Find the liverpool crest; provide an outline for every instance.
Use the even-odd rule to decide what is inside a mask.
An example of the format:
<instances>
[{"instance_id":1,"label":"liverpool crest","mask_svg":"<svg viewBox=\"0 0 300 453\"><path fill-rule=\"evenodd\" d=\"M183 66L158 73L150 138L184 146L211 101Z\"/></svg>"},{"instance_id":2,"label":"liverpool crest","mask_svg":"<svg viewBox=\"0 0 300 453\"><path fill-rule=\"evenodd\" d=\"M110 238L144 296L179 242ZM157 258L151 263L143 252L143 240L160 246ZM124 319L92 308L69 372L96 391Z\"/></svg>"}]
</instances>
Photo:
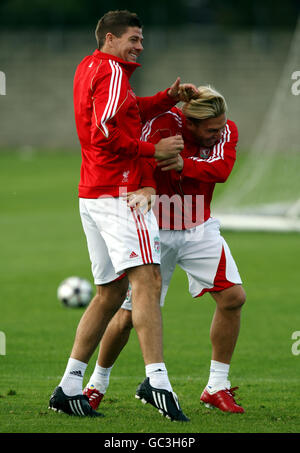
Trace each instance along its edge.
<instances>
[{"instance_id":1,"label":"liverpool crest","mask_svg":"<svg viewBox=\"0 0 300 453\"><path fill-rule=\"evenodd\" d=\"M208 158L210 155L211 150L206 148L207 149L203 149L201 147L199 152L200 158L204 159L208 159Z\"/></svg>"}]
</instances>

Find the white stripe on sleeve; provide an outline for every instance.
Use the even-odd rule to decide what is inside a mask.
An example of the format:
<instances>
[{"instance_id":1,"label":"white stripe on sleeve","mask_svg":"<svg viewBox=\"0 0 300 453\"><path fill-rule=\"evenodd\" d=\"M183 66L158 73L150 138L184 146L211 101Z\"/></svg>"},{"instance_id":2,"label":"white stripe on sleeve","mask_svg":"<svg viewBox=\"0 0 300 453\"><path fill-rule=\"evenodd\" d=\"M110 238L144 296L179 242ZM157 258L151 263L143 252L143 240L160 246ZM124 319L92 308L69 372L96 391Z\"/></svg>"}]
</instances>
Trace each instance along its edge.
<instances>
[{"instance_id":1,"label":"white stripe on sleeve","mask_svg":"<svg viewBox=\"0 0 300 453\"><path fill-rule=\"evenodd\" d=\"M118 104L120 95L122 78L122 71L118 63L117 63L109 59L109 63L111 67L112 71L111 80L110 78L109 95L108 101L107 103L101 119L101 124L104 131L106 137L110 136L108 130L106 126L106 122L112 118L115 114L117 109Z\"/></svg>"}]
</instances>

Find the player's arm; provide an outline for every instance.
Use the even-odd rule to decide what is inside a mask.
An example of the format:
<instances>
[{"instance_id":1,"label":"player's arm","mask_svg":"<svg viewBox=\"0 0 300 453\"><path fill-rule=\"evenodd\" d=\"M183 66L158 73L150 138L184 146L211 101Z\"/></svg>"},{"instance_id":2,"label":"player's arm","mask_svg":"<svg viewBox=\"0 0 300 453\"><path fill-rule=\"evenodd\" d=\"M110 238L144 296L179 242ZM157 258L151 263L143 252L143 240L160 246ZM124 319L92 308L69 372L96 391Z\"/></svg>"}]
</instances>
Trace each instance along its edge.
<instances>
[{"instance_id":1,"label":"player's arm","mask_svg":"<svg viewBox=\"0 0 300 453\"><path fill-rule=\"evenodd\" d=\"M168 95L169 87L166 90L159 92L153 96L143 97L137 97L137 103L140 113L141 118L143 123L167 111L171 108L176 105L177 102L175 98Z\"/></svg>"},{"instance_id":2,"label":"player's arm","mask_svg":"<svg viewBox=\"0 0 300 453\"><path fill-rule=\"evenodd\" d=\"M197 96L198 91L195 85L190 83L180 84L180 78L178 77L175 81L170 87L165 90L160 92L153 96L147 97L137 97L137 102L142 120L143 123L169 110L179 102L186 102Z\"/></svg>"}]
</instances>

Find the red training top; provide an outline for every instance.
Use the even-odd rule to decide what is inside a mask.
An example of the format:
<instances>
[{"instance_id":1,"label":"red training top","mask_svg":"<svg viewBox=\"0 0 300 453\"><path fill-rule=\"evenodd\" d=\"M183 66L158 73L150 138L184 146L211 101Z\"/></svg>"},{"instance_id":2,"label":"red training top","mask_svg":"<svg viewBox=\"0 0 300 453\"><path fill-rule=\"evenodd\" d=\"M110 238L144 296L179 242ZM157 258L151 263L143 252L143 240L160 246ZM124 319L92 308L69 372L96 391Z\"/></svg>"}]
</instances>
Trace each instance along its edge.
<instances>
[{"instance_id":1,"label":"red training top","mask_svg":"<svg viewBox=\"0 0 300 453\"><path fill-rule=\"evenodd\" d=\"M184 140L184 149L181 153L184 163L183 169L180 173L174 170L164 172L159 168L155 168L155 177L157 184L157 195L159 195L154 208L158 221L160 229L187 229L200 224L207 220L211 215L210 205L216 183L222 183L226 181L232 170L236 157L236 148L238 140L238 129L233 121L228 120L220 140L212 148L202 148L195 140L187 128L185 117L179 108L174 107L169 111L154 118L143 126L142 139L155 144L162 138L175 135L182 135ZM168 205L168 199L162 195L167 195L172 201L169 209Z\"/></svg>"},{"instance_id":2,"label":"red training top","mask_svg":"<svg viewBox=\"0 0 300 453\"><path fill-rule=\"evenodd\" d=\"M168 89L151 97L136 97L129 83L130 77L139 64L125 61L111 55L96 50L93 54L84 58L77 68L74 79L74 104L76 128L81 146L82 156L81 174L79 186L79 197L88 198L97 198L101 196L119 196L122 192L133 191L145 186L155 187L152 172L152 168L147 161L154 155L155 149L153 144L140 141L142 123L174 106L176 102L167 93Z\"/></svg>"}]
</instances>

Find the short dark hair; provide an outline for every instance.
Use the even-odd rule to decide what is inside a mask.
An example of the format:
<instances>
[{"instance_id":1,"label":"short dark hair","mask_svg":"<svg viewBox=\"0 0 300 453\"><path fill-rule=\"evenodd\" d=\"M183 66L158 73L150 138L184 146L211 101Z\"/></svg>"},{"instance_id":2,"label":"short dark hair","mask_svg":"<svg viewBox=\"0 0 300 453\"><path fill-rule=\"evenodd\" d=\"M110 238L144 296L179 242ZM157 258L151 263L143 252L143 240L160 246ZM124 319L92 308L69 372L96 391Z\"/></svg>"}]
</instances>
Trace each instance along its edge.
<instances>
[{"instance_id":1,"label":"short dark hair","mask_svg":"<svg viewBox=\"0 0 300 453\"><path fill-rule=\"evenodd\" d=\"M142 28L142 24L140 20L137 15L126 10L108 11L98 22L95 33L99 51L102 48L105 42L105 38L107 33L111 33L120 38L126 31L128 27L135 27Z\"/></svg>"}]
</instances>

